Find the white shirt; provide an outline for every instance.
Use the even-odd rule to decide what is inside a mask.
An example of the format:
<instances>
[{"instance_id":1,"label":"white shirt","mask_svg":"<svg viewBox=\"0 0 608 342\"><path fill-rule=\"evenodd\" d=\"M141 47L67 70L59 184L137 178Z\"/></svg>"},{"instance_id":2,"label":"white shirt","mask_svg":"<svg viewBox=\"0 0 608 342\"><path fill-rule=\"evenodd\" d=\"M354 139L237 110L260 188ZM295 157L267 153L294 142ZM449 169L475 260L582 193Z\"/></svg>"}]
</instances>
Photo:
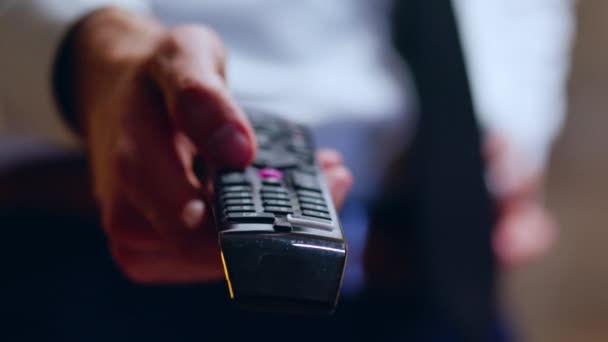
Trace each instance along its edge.
<instances>
[{"instance_id":1,"label":"white shirt","mask_svg":"<svg viewBox=\"0 0 608 342\"><path fill-rule=\"evenodd\" d=\"M264 107L313 125L322 144L332 145L346 152L346 161L354 170L358 186L375 187L379 166L390 158L390 147L397 146L385 130L406 121L412 99L407 99L407 72L395 62L388 38L388 0L308 0L304 1L252 0L199 1L195 0L0 0L0 136L32 137L67 146L74 146L76 141L57 114L50 85L51 68L58 45L69 26L87 13L101 6L116 5L139 12L153 13L166 23L189 22L205 23L219 32L229 50L228 79L230 89L240 102ZM529 173L544 168L551 142L559 131L565 110L565 85L572 32L572 5L569 0L454 0L456 12L480 122L489 131L503 134L526 165L517 165L520 173ZM391 134L404 136L397 130ZM363 194L370 189L360 189Z\"/></svg>"}]
</instances>

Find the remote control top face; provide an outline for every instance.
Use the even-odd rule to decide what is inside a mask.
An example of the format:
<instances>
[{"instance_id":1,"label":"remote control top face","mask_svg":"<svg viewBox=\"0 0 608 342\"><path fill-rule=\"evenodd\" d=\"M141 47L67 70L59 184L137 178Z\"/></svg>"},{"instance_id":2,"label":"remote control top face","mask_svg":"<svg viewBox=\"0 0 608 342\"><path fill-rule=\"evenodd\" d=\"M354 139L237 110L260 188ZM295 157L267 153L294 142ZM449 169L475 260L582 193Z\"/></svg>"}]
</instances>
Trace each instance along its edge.
<instances>
[{"instance_id":1,"label":"remote control top face","mask_svg":"<svg viewBox=\"0 0 608 342\"><path fill-rule=\"evenodd\" d=\"M310 133L306 128L268 114L248 112L249 118L254 128L258 144L257 156L253 165L245 169L219 172L215 180L215 203L214 210L223 260L231 298L238 303L263 309L331 312L336 304L341 284L346 258L346 245L328 187L314 157L314 147Z\"/></svg>"}]
</instances>

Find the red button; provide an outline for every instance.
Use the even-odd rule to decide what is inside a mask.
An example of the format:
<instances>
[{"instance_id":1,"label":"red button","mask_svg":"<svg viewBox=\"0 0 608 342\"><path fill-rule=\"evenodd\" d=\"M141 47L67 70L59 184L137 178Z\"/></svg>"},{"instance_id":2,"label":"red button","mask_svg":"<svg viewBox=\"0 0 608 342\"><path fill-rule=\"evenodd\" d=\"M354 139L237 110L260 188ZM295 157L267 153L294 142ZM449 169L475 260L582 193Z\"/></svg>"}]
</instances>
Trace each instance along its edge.
<instances>
[{"instance_id":1,"label":"red button","mask_svg":"<svg viewBox=\"0 0 608 342\"><path fill-rule=\"evenodd\" d=\"M264 168L266 169L260 169L258 172L260 177L266 179L271 178L269 179L273 179L282 180L283 176L282 172L276 169L268 168Z\"/></svg>"}]
</instances>

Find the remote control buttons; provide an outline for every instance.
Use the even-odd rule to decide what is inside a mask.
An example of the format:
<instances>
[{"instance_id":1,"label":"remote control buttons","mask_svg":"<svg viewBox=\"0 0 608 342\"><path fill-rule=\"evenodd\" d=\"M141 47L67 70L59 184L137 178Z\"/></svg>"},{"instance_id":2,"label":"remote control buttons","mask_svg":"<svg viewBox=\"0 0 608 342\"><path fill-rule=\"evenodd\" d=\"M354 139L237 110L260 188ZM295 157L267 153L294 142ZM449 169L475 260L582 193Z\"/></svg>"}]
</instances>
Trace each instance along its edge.
<instances>
[{"instance_id":1,"label":"remote control buttons","mask_svg":"<svg viewBox=\"0 0 608 342\"><path fill-rule=\"evenodd\" d=\"M261 190L262 195L269 194L288 194L288 192L285 188L272 186L262 186Z\"/></svg>"},{"instance_id":2,"label":"remote control buttons","mask_svg":"<svg viewBox=\"0 0 608 342\"><path fill-rule=\"evenodd\" d=\"M266 165L276 168L284 169L289 168L294 168L298 166L299 162L299 161L295 156L291 155L283 155L279 157L275 156L275 160L274 158L269 164Z\"/></svg>"},{"instance_id":3,"label":"remote control buttons","mask_svg":"<svg viewBox=\"0 0 608 342\"><path fill-rule=\"evenodd\" d=\"M236 185L247 185L249 184L244 174L240 172L228 172L230 173L225 173L220 176L220 180L221 184L225 186Z\"/></svg>"},{"instance_id":4,"label":"remote control buttons","mask_svg":"<svg viewBox=\"0 0 608 342\"><path fill-rule=\"evenodd\" d=\"M261 149L259 149L256 154L256 158L253 163L254 166L259 168L263 168L267 166L272 157L272 156L269 150Z\"/></svg>"},{"instance_id":5,"label":"remote control buttons","mask_svg":"<svg viewBox=\"0 0 608 342\"><path fill-rule=\"evenodd\" d=\"M261 132L256 132L256 140L259 148L270 148L272 145L272 140L269 134L266 134L265 132L259 131Z\"/></svg>"},{"instance_id":6,"label":"remote control buttons","mask_svg":"<svg viewBox=\"0 0 608 342\"><path fill-rule=\"evenodd\" d=\"M227 186L221 189L222 193L241 192L251 192L251 187L247 186Z\"/></svg>"},{"instance_id":7,"label":"remote control buttons","mask_svg":"<svg viewBox=\"0 0 608 342\"><path fill-rule=\"evenodd\" d=\"M276 169L270 168L266 168L264 169L260 169L258 172L259 176L264 179L268 179L281 180L283 179L283 173L280 171Z\"/></svg>"},{"instance_id":8,"label":"remote control buttons","mask_svg":"<svg viewBox=\"0 0 608 342\"><path fill-rule=\"evenodd\" d=\"M321 188L319 183L315 176L295 171L292 174L292 181L295 188L309 191L320 192Z\"/></svg>"},{"instance_id":9,"label":"remote control buttons","mask_svg":"<svg viewBox=\"0 0 608 342\"><path fill-rule=\"evenodd\" d=\"M293 168L298 166L299 161L297 157L291 154L287 153L283 150L279 149L274 149L272 150L258 150L256 158L253 165L259 168L274 168L276 169Z\"/></svg>"},{"instance_id":10,"label":"remote control buttons","mask_svg":"<svg viewBox=\"0 0 608 342\"><path fill-rule=\"evenodd\" d=\"M250 198L235 198L233 199L227 199L224 201L224 205L228 206L233 205L253 205L253 200Z\"/></svg>"},{"instance_id":11,"label":"remote control buttons","mask_svg":"<svg viewBox=\"0 0 608 342\"><path fill-rule=\"evenodd\" d=\"M326 206L324 205L320 205L305 203L303 203L299 206L304 210L311 210L318 211L326 213L328 213L328 210Z\"/></svg>"},{"instance_id":12,"label":"remote control buttons","mask_svg":"<svg viewBox=\"0 0 608 342\"><path fill-rule=\"evenodd\" d=\"M239 191L237 192L231 192L223 193L223 195L222 196L224 200L231 199L243 199L241 198L251 199L251 193L249 192L243 191Z\"/></svg>"},{"instance_id":13,"label":"remote control buttons","mask_svg":"<svg viewBox=\"0 0 608 342\"><path fill-rule=\"evenodd\" d=\"M314 176L316 176L317 170L314 166L306 165L301 164L298 168L297 167L298 172L303 173Z\"/></svg>"},{"instance_id":14,"label":"remote control buttons","mask_svg":"<svg viewBox=\"0 0 608 342\"><path fill-rule=\"evenodd\" d=\"M274 223L275 219L274 215L271 213L257 213L244 212L240 213L227 213L226 218L229 222L236 223L267 223L271 224Z\"/></svg>"},{"instance_id":15,"label":"remote control buttons","mask_svg":"<svg viewBox=\"0 0 608 342\"><path fill-rule=\"evenodd\" d=\"M264 209L265 212L270 212L276 214L280 214L284 215L293 213L292 209L291 208L275 206L265 206Z\"/></svg>"},{"instance_id":16,"label":"remote control buttons","mask_svg":"<svg viewBox=\"0 0 608 342\"><path fill-rule=\"evenodd\" d=\"M279 120L264 119L259 122L252 120L258 142L259 149L253 166L244 171L231 170L220 174L217 182L221 208L219 218L224 221L228 230L232 232L245 231L249 229L260 229L265 232L288 233L298 229L302 232L323 235L325 233L306 231L306 229L318 229L330 232L336 229L337 223L332 221L333 210L328 210L332 203L326 202L324 188L318 176L320 172L314 160L314 149L308 132L302 127Z\"/></svg>"},{"instance_id":17,"label":"remote control buttons","mask_svg":"<svg viewBox=\"0 0 608 342\"><path fill-rule=\"evenodd\" d=\"M331 215L325 212L322 212L310 210L303 210L302 212L303 216L313 217L318 218L324 219L331 220Z\"/></svg>"},{"instance_id":18,"label":"remote control buttons","mask_svg":"<svg viewBox=\"0 0 608 342\"><path fill-rule=\"evenodd\" d=\"M281 181L276 179L265 179L263 180L262 181L262 185L265 186L274 186L279 187L283 185Z\"/></svg>"},{"instance_id":19,"label":"remote control buttons","mask_svg":"<svg viewBox=\"0 0 608 342\"><path fill-rule=\"evenodd\" d=\"M242 205L244 206L228 206L226 207L226 211L227 213L244 212L255 212L255 208L252 206Z\"/></svg>"},{"instance_id":20,"label":"remote control buttons","mask_svg":"<svg viewBox=\"0 0 608 342\"><path fill-rule=\"evenodd\" d=\"M316 198L304 196L299 196L299 202L302 204L306 203L309 204L321 205L325 206L325 201L321 198Z\"/></svg>"},{"instance_id":21,"label":"remote control buttons","mask_svg":"<svg viewBox=\"0 0 608 342\"><path fill-rule=\"evenodd\" d=\"M262 193L262 200L288 200L290 199L288 194L284 193Z\"/></svg>"},{"instance_id":22,"label":"remote control buttons","mask_svg":"<svg viewBox=\"0 0 608 342\"><path fill-rule=\"evenodd\" d=\"M275 206L286 207L291 208L292 206L291 202L287 200L283 200L267 199L269 200L264 200L263 203L264 206Z\"/></svg>"},{"instance_id":23,"label":"remote control buttons","mask_svg":"<svg viewBox=\"0 0 608 342\"><path fill-rule=\"evenodd\" d=\"M287 221L294 226L299 226L305 228L312 228L321 229L329 231L332 231L334 227L333 226L331 221L312 217L308 217L297 215L287 215Z\"/></svg>"},{"instance_id":24,"label":"remote control buttons","mask_svg":"<svg viewBox=\"0 0 608 342\"><path fill-rule=\"evenodd\" d=\"M323 199L323 195L317 192L304 190L299 190L295 193L297 193L298 197L303 198L301 197L305 197L314 198Z\"/></svg>"}]
</instances>

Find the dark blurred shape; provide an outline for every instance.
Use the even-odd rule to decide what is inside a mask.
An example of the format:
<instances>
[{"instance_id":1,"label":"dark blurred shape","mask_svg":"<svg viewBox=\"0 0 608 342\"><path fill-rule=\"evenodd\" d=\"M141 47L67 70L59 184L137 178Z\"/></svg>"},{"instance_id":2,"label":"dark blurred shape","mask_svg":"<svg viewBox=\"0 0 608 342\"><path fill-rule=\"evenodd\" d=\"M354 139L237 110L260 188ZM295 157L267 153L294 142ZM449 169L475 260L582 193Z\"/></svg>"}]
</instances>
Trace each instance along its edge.
<instances>
[{"instance_id":1,"label":"dark blurred shape","mask_svg":"<svg viewBox=\"0 0 608 342\"><path fill-rule=\"evenodd\" d=\"M48 211L56 212L79 217L90 217L95 215L97 211L93 198L88 166L85 159L79 152L59 157L52 155L47 158L36 158L32 160L20 162L16 165L0 169L0 209L28 208L35 209L43 208Z\"/></svg>"},{"instance_id":2,"label":"dark blurred shape","mask_svg":"<svg viewBox=\"0 0 608 342\"><path fill-rule=\"evenodd\" d=\"M491 233L495 219L494 206L485 184L480 134L475 118L467 75L453 11L449 0L411 0L398 2L393 23L395 44L411 68L420 99L420 114L415 138L406 157L397 162L386 188L387 195L377 205L373 216L367 268L370 286L384 287L378 279L401 283L387 286L404 286L406 296L423 297L422 302L430 306L431 320L449 322L465 341L489 341L495 318L495 285L494 260L491 245ZM388 270L380 264L398 260L389 266L393 275L387 278L379 273ZM387 253L386 250L393 251L379 259L374 253ZM392 245L381 252L384 240ZM394 270L400 268L399 260L407 265L405 270Z\"/></svg>"},{"instance_id":3,"label":"dark blurred shape","mask_svg":"<svg viewBox=\"0 0 608 342\"><path fill-rule=\"evenodd\" d=\"M246 313L227 305L227 290L223 283L191 286L141 286L130 283L119 271L110 258L97 215L75 216L66 211L85 212L90 206L85 200L66 203L64 214L60 202L54 210L43 211L40 204L28 202L32 197L22 192L23 203L13 202L0 210L0 221L5 228L2 266L8 279L2 297L4 316L8 316L6 340L117 341L201 341L261 339L266 341L383 340L429 340L429 334L442 341L454 341L448 336L454 329L463 341L489 341L494 323L494 278L490 234L494 221L494 209L484 183L479 131L474 119L466 73L452 10L449 0L412 0L398 2L395 20L395 42L412 68L419 93L422 113L412 150L397 166L397 174L387 188L392 189L376 208L369 251L370 260L385 244L375 244L379 240L388 239L398 251L380 267L368 267L371 292L343 301L333 319ZM6 186L29 184L32 193L39 195L46 192L36 183L41 168L18 171ZM47 193L66 192L65 184L74 184L74 189L89 189L88 179L67 178L55 182ZM375 292L373 287L380 287L387 267L394 271L391 285L407 291ZM83 160L73 160L74 169L87 171Z\"/></svg>"}]
</instances>

